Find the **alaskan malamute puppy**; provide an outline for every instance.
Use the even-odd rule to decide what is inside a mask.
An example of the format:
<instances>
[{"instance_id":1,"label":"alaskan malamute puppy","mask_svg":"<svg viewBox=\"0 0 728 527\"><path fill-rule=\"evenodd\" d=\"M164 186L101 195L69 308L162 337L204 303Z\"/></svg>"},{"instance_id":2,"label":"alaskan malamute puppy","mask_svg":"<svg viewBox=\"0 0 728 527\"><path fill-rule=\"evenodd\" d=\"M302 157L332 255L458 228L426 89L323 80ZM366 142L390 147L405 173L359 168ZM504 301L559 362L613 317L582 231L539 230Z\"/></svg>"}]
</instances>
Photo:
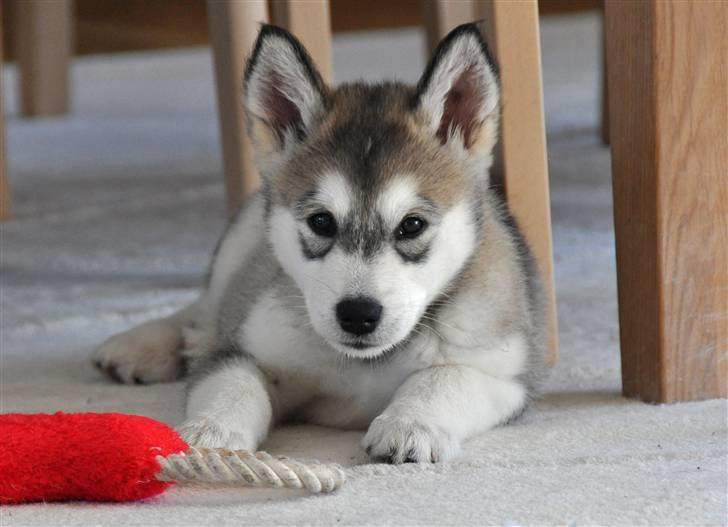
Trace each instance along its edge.
<instances>
[{"instance_id":1,"label":"alaskan malamute puppy","mask_svg":"<svg viewBox=\"0 0 728 527\"><path fill-rule=\"evenodd\" d=\"M497 71L476 25L459 26L442 41L416 87L396 83L325 85L303 46L284 29L263 25L245 73L243 96L263 189L249 199L225 233L215 253L206 287L197 302L171 317L150 322L107 340L94 355L97 366L122 382L147 383L177 379L185 369L190 374L186 421L179 429L189 444L255 450L275 423L293 420L345 428L369 428L361 443L371 457L392 462L437 462L454 456L465 439L518 416L533 393L545 347L541 286L533 259L504 206L489 185L489 169L499 124L499 88Z\"/></svg>"}]
</instances>

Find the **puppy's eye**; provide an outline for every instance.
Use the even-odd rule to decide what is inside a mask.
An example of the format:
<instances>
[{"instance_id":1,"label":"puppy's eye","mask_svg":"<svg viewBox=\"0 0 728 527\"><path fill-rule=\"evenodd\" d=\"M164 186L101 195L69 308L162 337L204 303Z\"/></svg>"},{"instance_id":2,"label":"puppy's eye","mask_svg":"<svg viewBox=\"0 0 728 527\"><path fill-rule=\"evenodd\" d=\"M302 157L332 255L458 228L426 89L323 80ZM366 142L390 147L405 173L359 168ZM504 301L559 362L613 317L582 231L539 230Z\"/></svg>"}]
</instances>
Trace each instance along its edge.
<instances>
[{"instance_id":1,"label":"puppy's eye","mask_svg":"<svg viewBox=\"0 0 728 527\"><path fill-rule=\"evenodd\" d=\"M329 212L325 212L319 213L310 216L307 221L310 228L316 234L323 237L333 237L336 233L337 229L334 217Z\"/></svg>"},{"instance_id":2,"label":"puppy's eye","mask_svg":"<svg viewBox=\"0 0 728 527\"><path fill-rule=\"evenodd\" d=\"M421 218L414 216L407 216L400 224L397 230L397 238L402 239L409 239L417 237L425 230L427 223Z\"/></svg>"}]
</instances>

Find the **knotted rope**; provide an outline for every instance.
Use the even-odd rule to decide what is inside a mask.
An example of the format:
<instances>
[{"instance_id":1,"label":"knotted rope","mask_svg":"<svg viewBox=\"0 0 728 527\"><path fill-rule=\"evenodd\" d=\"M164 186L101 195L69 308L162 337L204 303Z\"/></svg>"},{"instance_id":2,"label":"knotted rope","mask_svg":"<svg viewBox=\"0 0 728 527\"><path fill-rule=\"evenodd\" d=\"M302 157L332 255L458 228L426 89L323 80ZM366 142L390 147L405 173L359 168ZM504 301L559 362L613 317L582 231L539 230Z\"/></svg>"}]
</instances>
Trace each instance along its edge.
<instances>
[{"instance_id":1,"label":"knotted rope","mask_svg":"<svg viewBox=\"0 0 728 527\"><path fill-rule=\"evenodd\" d=\"M258 452L254 455L246 450L234 451L223 449L211 449L191 447L184 452L167 456L156 456L161 468L155 477L161 481L192 482L215 482L234 483L245 486L304 489L314 493L326 493L334 491L345 482L345 473L339 465L314 463L308 464L284 457L275 458L265 452Z\"/></svg>"}]
</instances>

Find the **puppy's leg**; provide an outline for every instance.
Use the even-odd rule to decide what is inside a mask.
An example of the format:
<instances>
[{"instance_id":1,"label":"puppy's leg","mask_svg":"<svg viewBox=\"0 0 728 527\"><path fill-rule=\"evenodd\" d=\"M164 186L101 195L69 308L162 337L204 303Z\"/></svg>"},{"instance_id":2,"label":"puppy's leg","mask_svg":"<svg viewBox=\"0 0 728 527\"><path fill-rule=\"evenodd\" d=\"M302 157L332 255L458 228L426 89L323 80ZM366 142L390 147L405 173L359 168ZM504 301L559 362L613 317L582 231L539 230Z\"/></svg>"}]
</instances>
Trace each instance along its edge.
<instances>
[{"instance_id":1,"label":"puppy's leg","mask_svg":"<svg viewBox=\"0 0 728 527\"><path fill-rule=\"evenodd\" d=\"M93 355L92 360L97 367L118 382L139 384L177 380L182 371L181 350L185 347L184 328L192 326L202 326L203 310L203 299L170 316L150 321L122 333L112 336L100 345Z\"/></svg>"},{"instance_id":2,"label":"puppy's leg","mask_svg":"<svg viewBox=\"0 0 728 527\"><path fill-rule=\"evenodd\" d=\"M398 390L389 406L371 424L362 444L371 457L385 460L391 463L414 462L437 462L450 458L458 452L462 441L471 436L507 420L523 408L527 397L525 389L518 381L493 377L468 366L454 365L432 366L412 374Z\"/></svg>"},{"instance_id":3,"label":"puppy's leg","mask_svg":"<svg viewBox=\"0 0 728 527\"><path fill-rule=\"evenodd\" d=\"M269 392L270 387L264 376L252 361L241 359L227 363L192 386L188 394L187 413L187 420L179 429L180 434L192 446L239 449L254 451L267 435L273 418L273 409Z\"/></svg>"}]
</instances>

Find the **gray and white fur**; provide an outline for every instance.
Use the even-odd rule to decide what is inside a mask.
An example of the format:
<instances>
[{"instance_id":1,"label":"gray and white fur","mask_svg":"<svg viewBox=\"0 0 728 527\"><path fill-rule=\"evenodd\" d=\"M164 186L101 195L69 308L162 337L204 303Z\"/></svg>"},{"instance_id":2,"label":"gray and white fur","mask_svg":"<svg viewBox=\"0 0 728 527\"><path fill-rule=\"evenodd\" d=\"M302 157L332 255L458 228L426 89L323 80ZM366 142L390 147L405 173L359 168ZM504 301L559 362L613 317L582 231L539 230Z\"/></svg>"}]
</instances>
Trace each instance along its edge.
<instances>
[{"instance_id":1,"label":"gray and white fur","mask_svg":"<svg viewBox=\"0 0 728 527\"><path fill-rule=\"evenodd\" d=\"M249 198L220 241L205 289L197 302L171 317L152 321L105 341L94 356L98 366L119 381L143 383L172 380L189 370L187 419L179 430L189 443L201 446L256 449L274 424L293 420L345 428L368 429L361 443L372 458L395 462L435 462L453 457L464 440L518 416L535 393L545 351L544 320L541 287L536 266L509 213L490 186L488 175L499 124L499 89L497 71L476 25L459 26L441 42L416 88L396 83L326 86L300 43L286 31L266 24L262 28L245 74L244 99L263 189Z\"/></svg>"}]
</instances>

